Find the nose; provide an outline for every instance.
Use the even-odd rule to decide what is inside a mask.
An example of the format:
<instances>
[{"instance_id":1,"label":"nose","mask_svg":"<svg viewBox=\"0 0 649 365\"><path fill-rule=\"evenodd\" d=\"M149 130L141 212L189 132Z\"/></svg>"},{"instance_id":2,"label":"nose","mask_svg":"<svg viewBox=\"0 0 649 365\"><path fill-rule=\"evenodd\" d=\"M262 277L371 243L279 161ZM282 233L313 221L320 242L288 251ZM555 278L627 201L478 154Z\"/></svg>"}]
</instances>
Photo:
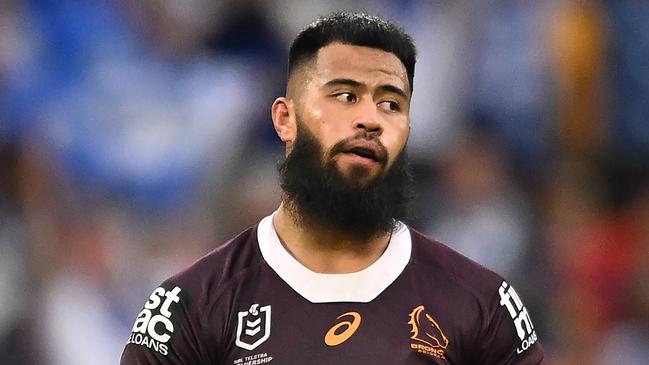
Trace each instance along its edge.
<instances>
[{"instance_id":1,"label":"nose","mask_svg":"<svg viewBox=\"0 0 649 365\"><path fill-rule=\"evenodd\" d=\"M353 128L356 130L364 130L366 133L379 136L383 133L383 128L378 115L377 106L372 102L367 102L362 105L359 113L355 118L353 122Z\"/></svg>"}]
</instances>

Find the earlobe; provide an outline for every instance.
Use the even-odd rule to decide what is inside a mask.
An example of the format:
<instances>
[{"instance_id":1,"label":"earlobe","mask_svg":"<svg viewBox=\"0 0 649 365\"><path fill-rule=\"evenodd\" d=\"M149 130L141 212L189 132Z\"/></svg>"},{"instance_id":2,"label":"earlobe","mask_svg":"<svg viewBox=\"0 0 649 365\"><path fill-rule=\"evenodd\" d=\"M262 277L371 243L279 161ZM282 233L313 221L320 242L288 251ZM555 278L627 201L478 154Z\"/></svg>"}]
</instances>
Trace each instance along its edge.
<instances>
[{"instance_id":1,"label":"earlobe","mask_svg":"<svg viewBox=\"0 0 649 365\"><path fill-rule=\"evenodd\" d=\"M279 97L273 103L271 112L275 130L280 139L287 144L288 149L293 142L296 134L296 125L294 115L293 102L285 97Z\"/></svg>"}]
</instances>

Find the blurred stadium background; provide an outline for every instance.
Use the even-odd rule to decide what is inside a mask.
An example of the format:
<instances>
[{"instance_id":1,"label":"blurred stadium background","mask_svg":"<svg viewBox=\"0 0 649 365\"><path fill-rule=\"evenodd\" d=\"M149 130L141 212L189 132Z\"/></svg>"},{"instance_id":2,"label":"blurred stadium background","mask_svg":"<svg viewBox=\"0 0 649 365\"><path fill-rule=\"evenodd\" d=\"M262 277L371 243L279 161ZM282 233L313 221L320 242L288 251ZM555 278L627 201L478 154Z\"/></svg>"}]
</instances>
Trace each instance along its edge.
<instances>
[{"instance_id":1,"label":"blurred stadium background","mask_svg":"<svg viewBox=\"0 0 649 365\"><path fill-rule=\"evenodd\" d=\"M413 104L410 151L419 184L414 226L506 276L526 299L551 364L648 364L649 360L649 4L646 0L585 1L567 0L394 0L358 1L350 8L348 1L242 0L0 0L0 364L116 364L134 319L147 296L159 282L275 208L279 200L275 165L283 150L272 129L269 109L274 97L284 94L286 46L299 29L317 16L338 9L362 9L399 21L415 38L419 51Z\"/></svg>"}]
</instances>

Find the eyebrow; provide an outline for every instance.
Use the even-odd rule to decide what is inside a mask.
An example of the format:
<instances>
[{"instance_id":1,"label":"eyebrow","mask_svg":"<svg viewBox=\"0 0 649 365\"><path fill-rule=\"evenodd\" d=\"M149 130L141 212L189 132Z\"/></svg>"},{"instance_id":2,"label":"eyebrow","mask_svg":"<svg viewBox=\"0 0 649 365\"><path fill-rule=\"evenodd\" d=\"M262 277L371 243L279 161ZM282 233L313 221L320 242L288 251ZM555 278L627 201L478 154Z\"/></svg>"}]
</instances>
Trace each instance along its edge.
<instances>
[{"instance_id":1,"label":"eyebrow","mask_svg":"<svg viewBox=\"0 0 649 365\"><path fill-rule=\"evenodd\" d=\"M324 86L327 87L337 86L341 86L360 87L365 85L355 80L349 79L345 79L339 78L341 79L333 79L327 82Z\"/></svg>"},{"instance_id":2,"label":"eyebrow","mask_svg":"<svg viewBox=\"0 0 649 365\"><path fill-rule=\"evenodd\" d=\"M380 89L385 92L397 94L406 100L409 100L409 98L405 91L398 87L392 85L386 84L388 85L380 85L379 88Z\"/></svg>"},{"instance_id":3,"label":"eyebrow","mask_svg":"<svg viewBox=\"0 0 649 365\"><path fill-rule=\"evenodd\" d=\"M333 79L329 81L324 84L325 87L340 86L361 87L365 87L366 85L362 83L352 79L347 79L342 78L338 79ZM405 91L400 88L393 85L388 84L384 84L379 86L378 85L378 89L384 92L391 93L398 95L404 99L409 100L409 98Z\"/></svg>"}]
</instances>

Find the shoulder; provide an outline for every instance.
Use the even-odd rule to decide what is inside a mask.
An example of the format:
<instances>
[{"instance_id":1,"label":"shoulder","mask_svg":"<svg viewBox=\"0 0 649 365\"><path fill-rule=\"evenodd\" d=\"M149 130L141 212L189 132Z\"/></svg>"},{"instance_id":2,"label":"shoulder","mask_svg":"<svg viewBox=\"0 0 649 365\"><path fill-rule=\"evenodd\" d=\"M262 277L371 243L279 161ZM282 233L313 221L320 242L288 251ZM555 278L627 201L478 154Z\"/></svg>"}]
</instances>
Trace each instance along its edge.
<instances>
[{"instance_id":1,"label":"shoulder","mask_svg":"<svg viewBox=\"0 0 649 365\"><path fill-rule=\"evenodd\" d=\"M455 286L467 291L474 296L485 299L491 299L495 291L502 283L503 279L500 275L463 255L442 243L435 240L411 228L412 245L413 249L411 262L418 271L424 271L437 278L443 278L450 282Z\"/></svg>"},{"instance_id":2,"label":"shoulder","mask_svg":"<svg viewBox=\"0 0 649 365\"><path fill-rule=\"evenodd\" d=\"M443 293L445 299L453 303L453 312L464 321L472 322L470 334L466 336L473 350L474 363L515 364L540 364L543 358L543 351L537 340L537 336L530 315L516 291L500 275L453 250L447 246L411 229L413 252L411 262L418 276L434 277L434 289Z\"/></svg>"},{"instance_id":3,"label":"shoulder","mask_svg":"<svg viewBox=\"0 0 649 365\"><path fill-rule=\"evenodd\" d=\"M191 297L195 299L208 296L217 296L223 287L227 286L232 280L239 277L249 271L259 268L263 261L257 242L257 227L251 227L225 243L221 244L186 268L171 277L167 281L182 288Z\"/></svg>"},{"instance_id":4,"label":"shoulder","mask_svg":"<svg viewBox=\"0 0 649 365\"><path fill-rule=\"evenodd\" d=\"M152 357L162 364L181 363L206 363L214 351L206 347L205 342L219 347L219 339L211 330L215 323L222 323L213 315L221 312L211 312L215 308L220 308L216 304L233 279L259 266L261 261L256 236L256 228L250 228L229 241L213 250L182 271L168 279L152 292L135 321L122 357L122 364L135 364L148 363ZM210 322L213 326L204 326Z\"/></svg>"}]
</instances>

